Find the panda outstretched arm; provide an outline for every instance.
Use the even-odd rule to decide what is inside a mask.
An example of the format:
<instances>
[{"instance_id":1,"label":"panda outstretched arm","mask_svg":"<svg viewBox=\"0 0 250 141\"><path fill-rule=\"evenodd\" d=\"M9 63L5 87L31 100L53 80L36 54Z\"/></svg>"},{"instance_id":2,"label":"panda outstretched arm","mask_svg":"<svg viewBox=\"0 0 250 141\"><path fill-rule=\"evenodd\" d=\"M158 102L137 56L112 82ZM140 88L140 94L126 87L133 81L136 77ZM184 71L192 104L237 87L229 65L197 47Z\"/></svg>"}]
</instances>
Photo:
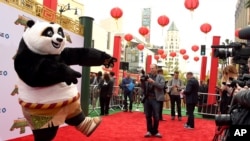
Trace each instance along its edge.
<instances>
[{"instance_id":1,"label":"panda outstretched arm","mask_svg":"<svg viewBox=\"0 0 250 141\"><path fill-rule=\"evenodd\" d=\"M114 58L106 53L102 51L92 48L66 48L62 51L61 56L62 60L68 65L73 65L90 66L98 66L103 65L107 68L112 67L114 66L114 62L118 61L116 60L118 59Z\"/></svg>"},{"instance_id":2,"label":"panda outstretched arm","mask_svg":"<svg viewBox=\"0 0 250 141\"><path fill-rule=\"evenodd\" d=\"M40 87L53 85L57 83L64 82L68 84L75 83L77 83L77 78L81 77L80 73L72 69L66 64L61 60L59 55L42 55L34 53L31 51L25 46L21 46L18 50L18 51L14 59L14 66L17 73L21 80L25 82L28 85L32 87ZM21 40L20 44L24 44L23 40Z\"/></svg>"}]
</instances>

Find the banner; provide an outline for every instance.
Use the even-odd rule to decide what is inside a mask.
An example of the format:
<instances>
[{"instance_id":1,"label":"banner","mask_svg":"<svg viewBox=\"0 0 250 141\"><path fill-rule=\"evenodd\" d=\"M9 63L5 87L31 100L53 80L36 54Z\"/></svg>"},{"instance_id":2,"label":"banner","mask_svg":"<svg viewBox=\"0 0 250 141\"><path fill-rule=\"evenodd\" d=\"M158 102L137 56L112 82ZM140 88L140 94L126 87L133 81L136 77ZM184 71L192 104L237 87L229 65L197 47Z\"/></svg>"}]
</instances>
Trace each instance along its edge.
<instances>
[{"instance_id":1,"label":"banner","mask_svg":"<svg viewBox=\"0 0 250 141\"><path fill-rule=\"evenodd\" d=\"M18 91L16 83L18 79L18 77L14 69L14 63L13 58L18 48L18 46L25 28L24 21L31 19L35 21L43 21L37 17L28 14L24 12L9 6L3 3L0 3L0 15L1 19L0 26L0 57L1 55L0 64L0 96L1 94L0 103L0 140L6 140L15 138L27 135L32 133L30 129L26 123L26 121L23 117L21 107L18 102ZM83 47L83 37L66 30L65 29L65 33L69 42L66 43L66 47ZM77 71L81 72L81 66L71 66ZM78 84L78 88L80 92L80 84ZM78 82L82 82L79 79Z\"/></svg>"}]
</instances>

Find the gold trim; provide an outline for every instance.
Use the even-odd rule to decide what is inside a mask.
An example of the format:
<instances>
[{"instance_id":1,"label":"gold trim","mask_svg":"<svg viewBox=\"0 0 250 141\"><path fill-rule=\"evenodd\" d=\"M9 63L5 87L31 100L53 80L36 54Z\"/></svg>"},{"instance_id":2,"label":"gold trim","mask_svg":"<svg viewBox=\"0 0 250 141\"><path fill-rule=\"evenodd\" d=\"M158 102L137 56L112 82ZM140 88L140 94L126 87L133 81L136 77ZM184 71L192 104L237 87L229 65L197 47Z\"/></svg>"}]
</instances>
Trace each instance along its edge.
<instances>
[{"instance_id":1,"label":"gold trim","mask_svg":"<svg viewBox=\"0 0 250 141\"><path fill-rule=\"evenodd\" d=\"M74 20L66 16L62 15L59 14L61 13L58 13L47 7L43 6L43 5L32 0L0 0L0 2L4 3L12 7L16 8L32 15L43 19L49 22L54 22L59 24L64 28L74 33L81 35L83 35L84 28L83 27L79 22L78 20Z\"/></svg>"}]
</instances>

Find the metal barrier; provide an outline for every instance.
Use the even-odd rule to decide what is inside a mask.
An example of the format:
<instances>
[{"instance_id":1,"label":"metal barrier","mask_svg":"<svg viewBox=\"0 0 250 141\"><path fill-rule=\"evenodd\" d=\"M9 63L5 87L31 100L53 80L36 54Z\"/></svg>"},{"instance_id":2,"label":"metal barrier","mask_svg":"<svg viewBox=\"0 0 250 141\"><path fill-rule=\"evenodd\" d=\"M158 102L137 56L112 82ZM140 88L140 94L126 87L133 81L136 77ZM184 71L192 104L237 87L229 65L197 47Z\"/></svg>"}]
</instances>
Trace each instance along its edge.
<instances>
[{"instance_id":1,"label":"metal barrier","mask_svg":"<svg viewBox=\"0 0 250 141\"><path fill-rule=\"evenodd\" d=\"M98 85L90 85L90 100L89 98L90 102L89 109L90 110L89 114L93 113L93 112L98 115L100 114L99 112L100 106L99 99L100 95L100 91L98 87ZM110 110L113 110L114 112L115 108L117 108L122 109L123 107L123 96L122 91L119 86L114 86L113 89L113 94L110 100Z\"/></svg>"},{"instance_id":2,"label":"metal barrier","mask_svg":"<svg viewBox=\"0 0 250 141\"><path fill-rule=\"evenodd\" d=\"M203 115L203 117L210 116L214 116L218 113L219 107L219 105L218 100L220 96L218 94L204 93L198 93L199 97L199 102L198 100L197 109L198 107L197 113ZM212 103L208 103L208 98L210 97L214 98L214 102Z\"/></svg>"}]
</instances>

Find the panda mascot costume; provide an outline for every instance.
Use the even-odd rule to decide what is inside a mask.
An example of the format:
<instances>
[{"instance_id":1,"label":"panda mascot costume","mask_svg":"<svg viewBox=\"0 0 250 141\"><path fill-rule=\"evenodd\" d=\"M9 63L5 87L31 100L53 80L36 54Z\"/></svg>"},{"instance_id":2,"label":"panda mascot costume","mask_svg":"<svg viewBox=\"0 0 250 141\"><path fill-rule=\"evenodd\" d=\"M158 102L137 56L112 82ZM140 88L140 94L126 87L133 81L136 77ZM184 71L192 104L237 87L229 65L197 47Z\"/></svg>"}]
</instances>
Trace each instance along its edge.
<instances>
[{"instance_id":1,"label":"panda mascot costume","mask_svg":"<svg viewBox=\"0 0 250 141\"><path fill-rule=\"evenodd\" d=\"M77 89L77 78L81 77L82 74L70 68L70 65L91 66L98 66L103 65L106 67L112 67L117 60L104 52L91 48L66 48L64 47L66 39L63 29L61 26L55 23L43 22L34 22L32 19L27 22L27 28L23 35L17 52L14 58L14 64L15 70L19 78L18 86L19 88L19 102L22 108L23 114L27 120L32 130L35 141L51 141L56 135L59 125L66 123L69 125L74 126L86 136L90 136L101 122L101 117L85 117L80 106L80 95Z\"/></svg>"}]
</instances>

